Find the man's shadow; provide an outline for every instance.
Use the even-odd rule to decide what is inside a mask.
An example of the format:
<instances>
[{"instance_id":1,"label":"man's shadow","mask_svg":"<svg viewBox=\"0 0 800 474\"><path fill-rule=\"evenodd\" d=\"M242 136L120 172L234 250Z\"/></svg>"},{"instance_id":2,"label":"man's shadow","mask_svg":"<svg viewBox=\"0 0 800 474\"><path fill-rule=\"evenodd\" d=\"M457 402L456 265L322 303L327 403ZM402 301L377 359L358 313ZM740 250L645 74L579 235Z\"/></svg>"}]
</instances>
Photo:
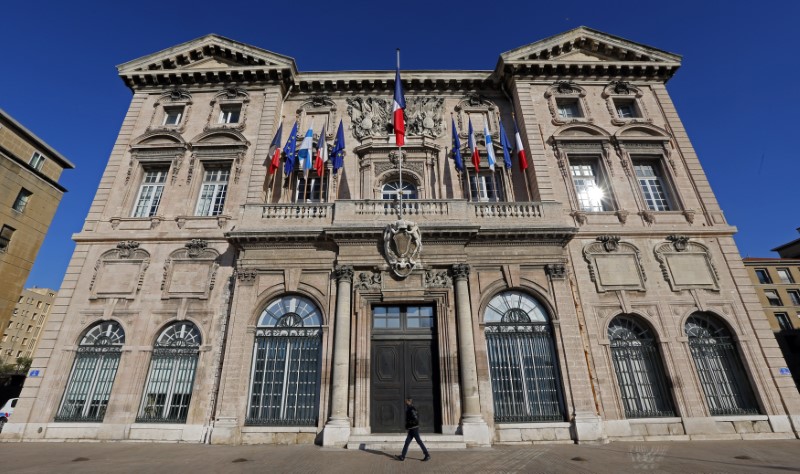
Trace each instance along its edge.
<instances>
[{"instance_id":1,"label":"man's shadow","mask_svg":"<svg viewBox=\"0 0 800 474\"><path fill-rule=\"evenodd\" d=\"M371 449L367 449L365 448L365 444L360 444L358 449L361 451L366 452L371 454L384 456L394 460L394 459L398 459L396 455L389 454L385 452L377 450Z\"/></svg>"}]
</instances>

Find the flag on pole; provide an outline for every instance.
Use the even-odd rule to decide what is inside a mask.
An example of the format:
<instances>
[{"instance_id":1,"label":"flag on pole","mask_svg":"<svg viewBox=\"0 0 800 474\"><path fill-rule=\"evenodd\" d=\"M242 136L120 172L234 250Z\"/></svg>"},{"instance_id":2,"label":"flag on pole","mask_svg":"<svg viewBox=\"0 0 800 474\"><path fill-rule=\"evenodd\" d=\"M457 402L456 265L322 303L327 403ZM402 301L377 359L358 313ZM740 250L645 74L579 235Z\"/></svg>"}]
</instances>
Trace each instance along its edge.
<instances>
[{"instance_id":1,"label":"flag on pole","mask_svg":"<svg viewBox=\"0 0 800 474\"><path fill-rule=\"evenodd\" d=\"M484 130L485 142L487 150L487 158L490 170L494 172L495 170L496 159L491 136L488 129L488 125L484 122Z\"/></svg>"},{"instance_id":2,"label":"flag on pole","mask_svg":"<svg viewBox=\"0 0 800 474\"><path fill-rule=\"evenodd\" d=\"M269 169L269 175L274 174L280 166L280 160L281 154L280 143L282 139L282 123L281 123L272 141L269 149L268 156L272 154L272 157Z\"/></svg>"},{"instance_id":3,"label":"flag on pole","mask_svg":"<svg viewBox=\"0 0 800 474\"><path fill-rule=\"evenodd\" d=\"M342 122L340 119L340 122L337 133L332 152L332 159L333 173L336 174L339 169L343 167L344 150L345 146L345 141Z\"/></svg>"},{"instance_id":4,"label":"flag on pole","mask_svg":"<svg viewBox=\"0 0 800 474\"><path fill-rule=\"evenodd\" d=\"M399 68L399 49L398 52L398 62L396 72L394 97L393 102L393 127L396 139L396 143L399 147L404 145L405 129L404 114L404 110L406 106L401 80Z\"/></svg>"},{"instance_id":5,"label":"flag on pole","mask_svg":"<svg viewBox=\"0 0 800 474\"><path fill-rule=\"evenodd\" d=\"M328 153L325 134L325 127L323 126L318 143L316 158L315 163L315 169L319 177L323 177L324 171L325 166L328 160Z\"/></svg>"},{"instance_id":6,"label":"flag on pole","mask_svg":"<svg viewBox=\"0 0 800 474\"><path fill-rule=\"evenodd\" d=\"M503 154L504 164L507 169L511 169L513 165L511 157L512 156L513 148L508 138L504 128L501 120L499 121L500 133L500 142Z\"/></svg>"},{"instance_id":7,"label":"flag on pole","mask_svg":"<svg viewBox=\"0 0 800 474\"><path fill-rule=\"evenodd\" d=\"M480 166L480 158L479 151L476 144L474 133L471 121L469 118L468 133L468 144L470 151L471 155L471 159L476 171L478 171Z\"/></svg>"},{"instance_id":8,"label":"flag on pole","mask_svg":"<svg viewBox=\"0 0 800 474\"><path fill-rule=\"evenodd\" d=\"M456 127L453 119L451 117L452 127L453 153L453 157L457 171L464 171L464 166L460 150L461 146Z\"/></svg>"},{"instance_id":9,"label":"flag on pole","mask_svg":"<svg viewBox=\"0 0 800 474\"><path fill-rule=\"evenodd\" d=\"M305 177L308 177L308 171L312 168L313 148L313 120L300 146L298 153L298 158Z\"/></svg>"},{"instance_id":10,"label":"flag on pole","mask_svg":"<svg viewBox=\"0 0 800 474\"><path fill-rule=\"evenodd\" d=\"M514 121L515 131L515 141L519 162L520 169L524 171L527 169L528 165L524 148L518 127L516 121Z\"/></svg>"},{"instance_id":11,"label":"flag on pole","mask_svg":"<svg viewBox=\"0 0 800 474\"><path fill-rule=\"evenodd\" d=\"M284 167L284 171L287 176L291 174L294 169L295 161L296 141L296 137L298 130L298 126L297 121L293 127L288 138L283 150L286 157L286 159Z\"/></svg>"}]
</instances>

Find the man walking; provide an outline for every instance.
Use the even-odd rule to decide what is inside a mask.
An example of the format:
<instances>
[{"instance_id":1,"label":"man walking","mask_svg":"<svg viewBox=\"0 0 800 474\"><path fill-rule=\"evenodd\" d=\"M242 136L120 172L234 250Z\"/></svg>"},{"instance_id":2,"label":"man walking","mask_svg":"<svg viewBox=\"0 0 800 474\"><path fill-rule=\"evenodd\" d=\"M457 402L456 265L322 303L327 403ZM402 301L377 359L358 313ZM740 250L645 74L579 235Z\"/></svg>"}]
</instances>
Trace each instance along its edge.
<instances>
[{"instance_id":1,"label":"man walking","mask_svg":"<svg viewBox=\"0 0 800 474\"><path fill-rule=\"evenodd\" d=\"M398 460L403 461L406 455L412 439L415 439L418 444L421 448L424 455L423 461L427 461L431 459L428 451L421 439L419 433L419 418L417 410L413 405L413 401L411 397L407 397L405 400L406 408L406 424L405 426L408 432L402 452L398 457Z\"/></svg>"}]
</instances>

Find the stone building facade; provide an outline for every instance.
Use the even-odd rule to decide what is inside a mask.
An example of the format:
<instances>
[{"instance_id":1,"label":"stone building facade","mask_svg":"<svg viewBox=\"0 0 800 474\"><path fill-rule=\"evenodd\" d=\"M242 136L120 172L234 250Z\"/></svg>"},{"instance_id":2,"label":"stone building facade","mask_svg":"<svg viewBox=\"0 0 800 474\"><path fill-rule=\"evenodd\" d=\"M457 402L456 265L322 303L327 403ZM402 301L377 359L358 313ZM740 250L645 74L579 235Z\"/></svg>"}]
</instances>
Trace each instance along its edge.
<instances>
[{"instance_id":1,"label":"stone building facade","mask_svg":"<svg viewBox=\"0 0 800 474\"><path fill-rule=\"evenodd\" d=\"M14 309L62 197L66 190L58 181L64 169L74 169L73 164L0 108L0 328L6 327Z\"/></svg>"},{"instance_id":2,"label":"stone building facade","mask_svg":"<svg viewBox=\"0 0 800 474\"><path fill-rule=\"evenodd\" d=\"M51 289L43 288L24 289L19 297L11 318L4 329L0 345L0 362L7 364L14 363L18 357L31 358L36 348L41 332L45 325L55 299L56 291Z\"/></svg>"},{"instance_id":3,"label":"stone building facade","mask_svg":"<svg viewBox=\"0 0 800 474\"><path fill-rule=\"evenodd\" d=\"M43 377L28 380L4 439L170 440L234 444L316 442L327 446L370 445L402 430L402 397L414 396L431 443L464 447L497 443L602 442L611 439L795 438L800 424L800 400L790 378L778 374L782 359L724 217L664 85L681 65L679 56L583 27L502 54L493 71L402 71L408 135L401 150L388 130L395 74L387 71L299 72L293 59L211 34L119 66L133 99L83 229L34 364ZM316 145L323 126L329 151L341 122L344 133L343 167L334 174L330 159L323 173L285 170L286 154L271 175L274 136L282 125L281 145L301 147L308 128ZM528 165L504 167L501 125L513 141L516 120ZM472 125L482 161L475 167L467 150ZM453 135L457 136L465 170L454 167ZM499 158L495 172L488 170L487 144Z\"/></svg>"}]
</instances>

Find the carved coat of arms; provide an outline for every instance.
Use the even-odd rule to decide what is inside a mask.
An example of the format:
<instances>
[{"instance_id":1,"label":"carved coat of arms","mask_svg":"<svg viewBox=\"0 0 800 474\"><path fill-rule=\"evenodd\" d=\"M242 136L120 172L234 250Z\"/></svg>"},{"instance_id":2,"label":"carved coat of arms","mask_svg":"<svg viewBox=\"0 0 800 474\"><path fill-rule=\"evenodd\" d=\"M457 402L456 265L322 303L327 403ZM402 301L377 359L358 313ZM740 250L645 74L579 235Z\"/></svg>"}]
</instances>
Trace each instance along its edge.
<instances>
[{"instance_id":1,"label":"carved coat of arms","mask_svg":"<svg viewBox=\"0 0 800 474\"><path fill-rule=\"evenodd\" d=\"M393 271L399 277L404 278L411 274L417 264L417 259L421 251L422 247L420 230L414 222L402 220L387 225L384 231L384 247L387 260Z\"/></svg>"}]
</instances>

